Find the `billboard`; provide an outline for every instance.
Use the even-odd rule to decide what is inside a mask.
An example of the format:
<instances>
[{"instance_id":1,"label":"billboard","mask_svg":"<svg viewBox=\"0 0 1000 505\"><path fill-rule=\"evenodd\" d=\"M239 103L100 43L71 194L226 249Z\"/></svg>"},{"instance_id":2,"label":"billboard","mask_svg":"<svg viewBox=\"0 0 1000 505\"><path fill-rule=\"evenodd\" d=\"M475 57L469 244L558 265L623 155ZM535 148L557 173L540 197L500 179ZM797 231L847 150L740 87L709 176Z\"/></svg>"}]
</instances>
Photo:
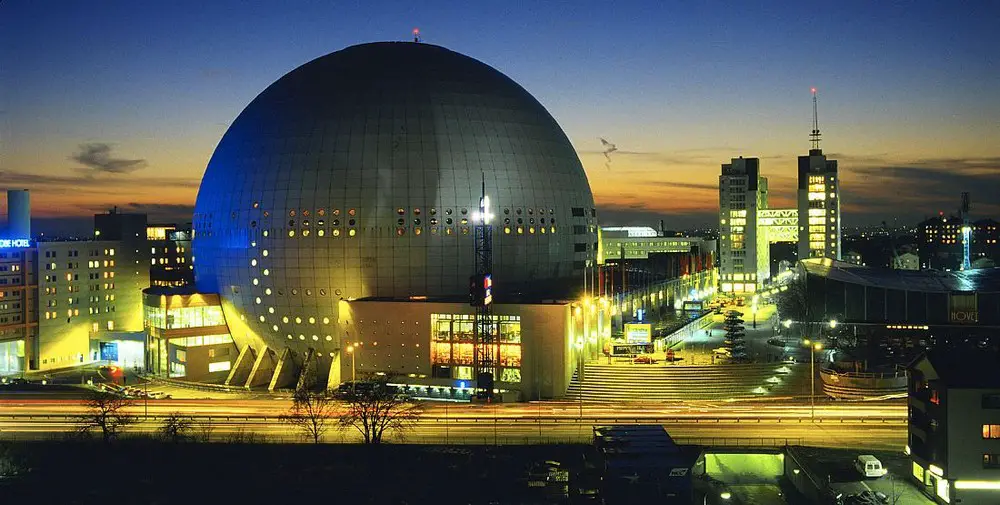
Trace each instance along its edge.
<instances>
[{"instance_id":1,"label":"billboard","mask_svg":"<svg viewBox=\"0 0 1000 505\"><path fill-rule=\"evenodd\" d=\"M649 343L651 339L651 324L642 324L626 323L624 326L624 335L627 343Z\"/></svg>"},{"instance_id":2,"label":"billboard","mask_svg":"<svg viewBox=\"0 0 1000 505\"><path fill-rule=\"evenodd\" d=\"M100 342L100 359L110 361L118 361L118 346L117 342Z\"/></svg>"}]
</instances>

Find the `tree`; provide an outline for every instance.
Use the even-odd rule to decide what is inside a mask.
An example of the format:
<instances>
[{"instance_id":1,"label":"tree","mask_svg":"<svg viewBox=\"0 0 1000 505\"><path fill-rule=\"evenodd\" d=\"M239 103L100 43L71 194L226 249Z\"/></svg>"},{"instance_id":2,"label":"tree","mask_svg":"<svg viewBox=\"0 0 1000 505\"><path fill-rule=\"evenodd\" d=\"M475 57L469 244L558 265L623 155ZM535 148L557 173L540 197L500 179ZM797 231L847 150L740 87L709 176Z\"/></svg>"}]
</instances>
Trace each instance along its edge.
<instances>
[{"instance_id":1,"label":"tree","mask_svg":"<svg viewBox=\"0 0 1000 505\"><path fill-rule=\"evenodd\" d=\"M788 321L792 321L799 334L799 338L817 338L818 326L820 318L814 311L806 284L805 276L801 273L799 278L788 283L785 290L778 293L777 300L778 310L782 319Z\"/></svg>"},{"instance_id":2,"label":"tree","mask_svg":"<svg viewBox=\"0 0 1000 505\"><path fill-rule=\"evenodd\" d=\"M739 312L734 310L730 310L725 313L724 329L726 333L724 346L728 350L733 361L743 361L747 358L744 323Z\"/></svg>"},{"instance_id":3,"label":"tree","mask_svg":"<svg viewBox=\"0 0 1000 505\"><path fill-rule=\"evenodd\" d=\"M180 413L174 412L164 419L159 429L159 433L163 440L174 442L182 442L188 438L188 432L192 427L192 420L189 418L182 417Z\"/></svg>"},{"instance_id":4,"label":"tree","mask_svg":"<svg viewBox=\"0 0 1000 505\"><path fill-rule=\"evenodd\" d=\"M87 413L81 416L81 432L88 432L92 429L96 428L101 430L103 442L108 443L114 441L126 427L136 422L136 418L125 412L125 408L133 405L135 401L124 396L104 391L94 391L86 402Z\"/></svg>"},{"instance_id":5,"label":"tree","mask_svg":"<svg viewBox=\"0 0 1000 505\"><path fill-rule=\"evenodd\" d=\"M317 392L301 386L295 392L291 409L286 413L280 416L281 420L295 427L316 444L320 443L323 435L330 428L329 424L334 412L334 403L326 391Z\"/></svg>"},{"instance_id":6,"label":"tree","mask_svg":"<svg viewBox=\"0 0 1000 505\"><path fill-rule=\"evenodd\" d=\"M406 397L400 394L395 387L388 385L388 376L374 376L362 386L346 393L344 398L347 404L346 411L339 417L339 427L344 428L354 428L362 435L365 444L380 444L386 432L403 432L412 428L419 415L420 409Z\"/></svg>"}]
</instances>

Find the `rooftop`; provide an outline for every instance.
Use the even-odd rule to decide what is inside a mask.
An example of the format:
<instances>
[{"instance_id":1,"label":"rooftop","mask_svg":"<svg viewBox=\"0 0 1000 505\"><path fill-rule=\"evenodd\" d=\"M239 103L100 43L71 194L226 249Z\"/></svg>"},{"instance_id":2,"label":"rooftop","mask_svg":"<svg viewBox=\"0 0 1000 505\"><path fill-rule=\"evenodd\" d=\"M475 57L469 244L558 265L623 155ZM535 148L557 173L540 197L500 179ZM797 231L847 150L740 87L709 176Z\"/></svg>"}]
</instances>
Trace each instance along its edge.
<instances>
[{"instance_id":1,"label":"rooftop","mask_svg":"<svg viewBox=\"0 0 1000 505\"><path fill-rule=\"evenodd\" d=\"M1000 373L996 373L1000 365L1000 355L989 351L961 351L954 349L949 350L929 351L911 363L910 367L922 370L925 374L938 379L950 387L963 388L1000 388Z\"/></svg>"},{"instance_id":2,"label":"rooftop","mask_svg":"<svg viewBox=\"0 0 1000 505\"><path fill-rule=\"evenodd\" d=\"M978 269L962 271L937 271L931 270L919 271L897 270L862 266L841 261L825 259L810 259L800 262L809 274L847 283L891 289L921 292L949 292L964 291L987 292L1000 292L1000 268Z\"/></svg>"}]
</instances>

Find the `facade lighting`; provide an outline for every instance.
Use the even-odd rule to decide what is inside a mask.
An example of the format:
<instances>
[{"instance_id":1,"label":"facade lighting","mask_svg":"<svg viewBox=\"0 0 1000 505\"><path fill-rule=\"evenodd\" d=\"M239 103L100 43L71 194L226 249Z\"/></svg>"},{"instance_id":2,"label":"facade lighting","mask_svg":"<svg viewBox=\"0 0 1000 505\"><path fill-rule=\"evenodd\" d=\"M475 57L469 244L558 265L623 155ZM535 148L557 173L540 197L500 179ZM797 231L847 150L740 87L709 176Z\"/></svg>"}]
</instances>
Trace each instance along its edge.
<instances>
[{"instance_id":1,"label":"facade lighting","mask_svg":"<svg viewBox=\"0 0 1000 505\"><path fill-rule=\"evenodd\" d=\"M955 481L954 484L956 489L965 490L1000 490L1000 481L977 481L970 480L966 481Z\"/></svg>"}]
</instances>

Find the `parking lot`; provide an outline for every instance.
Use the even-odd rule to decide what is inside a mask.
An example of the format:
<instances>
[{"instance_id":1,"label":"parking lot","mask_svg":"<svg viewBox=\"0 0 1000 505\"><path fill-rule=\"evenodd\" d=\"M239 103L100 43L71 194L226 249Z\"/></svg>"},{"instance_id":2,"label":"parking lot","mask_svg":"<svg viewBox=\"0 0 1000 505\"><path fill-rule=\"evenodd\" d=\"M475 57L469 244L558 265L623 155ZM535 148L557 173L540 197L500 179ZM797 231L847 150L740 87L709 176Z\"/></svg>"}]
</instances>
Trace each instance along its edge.
<instances>
[{"instance_id":1,"label":"parking lot","mask_svg":"<svg viewBox=\"0 0 1000 505\"><path fill-rule=\"evenodd\" d=\"M866 453L876 456L888 471L887 475L876 478L864 478L854 466L855 459L862 453L856 450L810 448L798 447L796 453L805 457L804 465L815 477L827 479L833 489L841 494L844 505L855 503L895 503L899 505L934 505L933 501L920 492L908 478L910 462L901 452L870 451ZM870 502L851 497L863 494L884 496L886 500Z\"/></svg>"}]
</instances>

